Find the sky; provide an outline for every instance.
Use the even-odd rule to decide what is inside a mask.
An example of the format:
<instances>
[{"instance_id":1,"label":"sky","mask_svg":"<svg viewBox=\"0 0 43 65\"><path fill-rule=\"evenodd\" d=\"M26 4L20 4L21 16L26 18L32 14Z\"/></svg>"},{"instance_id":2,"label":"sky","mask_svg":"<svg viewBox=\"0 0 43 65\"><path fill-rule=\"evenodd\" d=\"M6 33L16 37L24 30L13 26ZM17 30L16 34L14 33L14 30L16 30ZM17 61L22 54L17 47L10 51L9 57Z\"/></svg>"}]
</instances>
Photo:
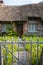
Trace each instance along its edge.
<instances>
[{"instance_id":1,"label":"sky","mask_svg":"<svg viewBox=\"0 0 43 65\"><path fill-rule=\"evenodd\" d=\"M43 1L43 0L3 0L5 5L21 5L28 4L37 3Z\"/></svg>"}]
</instances>

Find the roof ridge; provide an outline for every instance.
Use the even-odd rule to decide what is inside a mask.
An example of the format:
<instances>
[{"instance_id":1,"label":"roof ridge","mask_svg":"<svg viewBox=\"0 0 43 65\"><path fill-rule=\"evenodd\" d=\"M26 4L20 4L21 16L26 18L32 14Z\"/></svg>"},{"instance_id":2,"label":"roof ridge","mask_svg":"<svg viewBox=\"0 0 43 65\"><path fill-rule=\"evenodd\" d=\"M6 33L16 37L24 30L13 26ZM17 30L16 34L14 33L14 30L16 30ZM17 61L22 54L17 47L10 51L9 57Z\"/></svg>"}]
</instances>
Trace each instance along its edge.
<instances>
[{"instance_id":1,"label":"roof ridge","mask_svg":"<svg viewBox=\"0 0 43 65\"><path fill-rule=\"evenodd\" d=\"M42 1L40 2L39 3L39 4L43 4L43 1Z\"/></svg>"}]
</instances>

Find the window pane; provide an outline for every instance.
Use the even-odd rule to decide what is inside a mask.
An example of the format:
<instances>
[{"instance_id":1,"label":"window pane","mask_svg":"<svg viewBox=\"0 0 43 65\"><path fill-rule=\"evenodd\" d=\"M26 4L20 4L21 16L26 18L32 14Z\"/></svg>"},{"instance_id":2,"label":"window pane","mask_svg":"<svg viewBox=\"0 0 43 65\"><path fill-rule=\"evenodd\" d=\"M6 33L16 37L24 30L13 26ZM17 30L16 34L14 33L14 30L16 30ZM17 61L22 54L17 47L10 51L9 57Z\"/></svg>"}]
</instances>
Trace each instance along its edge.
<instances>
[{"instance_id":1,"label":"window pane","mask_svg":"<svg viewBox=\"0 0 43 65\"><path fill-rule=\"evenodd\" d=\"M29 23L36 23L37 25L37 21L29 21Z\"/></svg>"},{"instance_id":2,"label":"window pane","mask_svg":"<svg viewBox=\"0 0 43 65\"><path fill-rule=\"evenodd\" d=\"M37 32L36 28L36 24L30 24L28 27L28 32Z\"/></svg>"},{"instance_id":3,"label":"window pane","mask_svg":"<svg viewBox=\"0 0 43 65\"><path fill-rule=\"evenodd\" d=\"M5 32L6 30L6 24L2 24L2 28L1 32Z\"/></svg>"},{"instance_id":4,"label":"window pane","mask_svg":"<svg viewBox=\"0 0 43 65\"><path fill-rule=\"evenodd\" d=\"M1 32L8 32L6 31L10 28L11 29L12 28L11 24L2 24L2 27Z\"/></svg>"}]
</instances>

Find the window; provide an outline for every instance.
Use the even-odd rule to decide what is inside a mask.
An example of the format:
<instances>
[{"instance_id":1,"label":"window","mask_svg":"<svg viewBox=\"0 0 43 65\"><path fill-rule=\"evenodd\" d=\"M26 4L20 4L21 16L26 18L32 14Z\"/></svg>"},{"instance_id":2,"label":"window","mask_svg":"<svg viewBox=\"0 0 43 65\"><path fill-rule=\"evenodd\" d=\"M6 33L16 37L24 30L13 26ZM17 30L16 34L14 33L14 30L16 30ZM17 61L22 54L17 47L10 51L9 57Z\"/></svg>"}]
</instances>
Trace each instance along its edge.
<instances>
[{"instance_id":1,"label":"window","mask_svg":"<svg viewBox=\"0 0 43 65\"><path fill-rule=\"evenodd\" d=\"M10 28L12 28L11 25L12 24L1 24L2 28L1 26L1 32L5 32Z\"/></svg>"},{"instance_id":2,"label":"window","mask_svg":"<svg viewBox=\"0 0 43 65\"><path fill-rule=\"evenodd\" d=\"M6 30L6 24L2 24L2 27L1 32L5 32Z\"/></svg>"},{"instance_id":3,"label":"window","mask_svg":"<svg viewBox=\"0 0 43 65\"><path fill-rule=\"evenodd\" d=\"M35 21L30 21L28 27L28 32L37 32L37 22Z\"/></svg>"}]
</instances>

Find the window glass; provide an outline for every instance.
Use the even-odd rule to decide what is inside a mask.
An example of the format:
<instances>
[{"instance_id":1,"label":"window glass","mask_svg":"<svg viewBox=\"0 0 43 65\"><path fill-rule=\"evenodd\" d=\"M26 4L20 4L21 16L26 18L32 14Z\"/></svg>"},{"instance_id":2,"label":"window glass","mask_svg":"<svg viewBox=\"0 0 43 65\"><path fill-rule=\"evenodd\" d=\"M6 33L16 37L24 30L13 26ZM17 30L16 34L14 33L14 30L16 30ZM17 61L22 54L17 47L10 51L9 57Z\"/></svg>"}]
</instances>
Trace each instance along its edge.
<instances>
[{"instance_id":1,"label":"window glass","mask_svg":"<svg viewBox=\"0 0 43 65\"><path fill-rule=\"evenodd\" d=\"M2 24L2 28L1 32L5 32L6 30L6 24Z\"/></svg>"},{"instance_id":2,"label":"window glass","mask_svg":"<svg viewBox=\"0 0 43 65\"><path fill-rule=\"evenodd\" d=\"M28 30L28 32L37 32L37 21L31 20L33 21L29 21Z\"/></svg>"},{"instance_id":3,"label":"window glass","mask_svg":"<svg viewBox=\"0 0 43 65\"><path fill-rule=\"evenodd\" d=\"M12 28L11 24L2 24L1 32L5 32L10 28Z\"/></svg>"}]
</instances>

